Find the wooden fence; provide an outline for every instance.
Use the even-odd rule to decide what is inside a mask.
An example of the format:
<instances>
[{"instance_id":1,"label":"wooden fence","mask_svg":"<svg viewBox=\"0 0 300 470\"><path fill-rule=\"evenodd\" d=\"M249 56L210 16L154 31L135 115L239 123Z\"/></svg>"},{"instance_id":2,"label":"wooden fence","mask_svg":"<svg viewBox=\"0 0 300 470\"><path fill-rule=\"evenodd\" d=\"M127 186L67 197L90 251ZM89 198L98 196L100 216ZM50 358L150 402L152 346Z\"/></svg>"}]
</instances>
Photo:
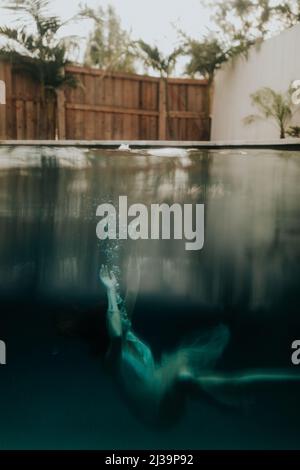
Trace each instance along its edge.
<instances>
[{"instance_id":1,"label":"wooden fence","mask_svg":"<svg viewBox=\"0 0 300 470\"><path fill-rule=\"evenodd\" d=\"M76 89L69 88L59 91L54 99L48 96L46 106L42 105L42 95L40 87L25 73L12 68L10 64L1 62L0 67L0 79L6 82L6 105L0 105L0 138L13 139L41 139L112 140L208 140L210 131L209 112L209 90L207 82L203 80L181 79L162 79L153 77L115 73L108 73L94 69L69 65L67 71L75 75L79 84Z\"/></svg>"},{"instance_id":2,"label":"wooden fence","mask_svg":"<svg viewBox=\"0 0 300 470\"><path fill-rule=\"evenodd\" d=\"M5 81L6 91L6 105L0 105L0 139L37 139L41 138L46 139L55 139L57 134L56 129L56 117L57 113L56 104L56 99L50 99L48 95L47 102L43 105L41 88L31 78L27 73L13 68L9 62L0 62L0 80Z\"/></svg>"}]
</instances>

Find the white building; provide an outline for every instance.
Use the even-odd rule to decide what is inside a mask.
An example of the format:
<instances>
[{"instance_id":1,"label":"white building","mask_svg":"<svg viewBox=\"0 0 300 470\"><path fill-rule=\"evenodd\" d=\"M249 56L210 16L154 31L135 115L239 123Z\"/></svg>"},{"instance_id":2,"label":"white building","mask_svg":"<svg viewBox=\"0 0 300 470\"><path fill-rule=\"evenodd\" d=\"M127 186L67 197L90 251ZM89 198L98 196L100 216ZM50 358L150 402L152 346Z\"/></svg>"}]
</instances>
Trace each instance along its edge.
<instances>
[{"instance_id":1,"label":"white building","mask_svg":"<svg viewBox=\"0 0 300 470\"><path fill-rule=\"evenodd\" d=\"M216 73L212 114L212 140L251 140L255 141L275 139L279 139L279 131L270 120L258 121L250 125L245 125L243 119L250 114L257 114L258 110L251 105L250 95L262 87L266 86L281 92L287 91L293 81L300 78L300 23L292 28L266 41L259 46L250 48L248 58L239 57L226 64ZM300 104L293 118L293 124L300 125Z\"/></svg>"}]
</instances>

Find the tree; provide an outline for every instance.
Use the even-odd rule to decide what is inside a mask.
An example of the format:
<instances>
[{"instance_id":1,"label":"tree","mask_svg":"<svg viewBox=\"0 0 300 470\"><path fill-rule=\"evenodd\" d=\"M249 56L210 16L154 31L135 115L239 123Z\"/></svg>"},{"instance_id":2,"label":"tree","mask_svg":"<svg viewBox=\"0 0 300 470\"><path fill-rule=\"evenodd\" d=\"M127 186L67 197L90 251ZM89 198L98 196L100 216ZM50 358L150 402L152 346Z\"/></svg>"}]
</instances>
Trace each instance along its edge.
<instances>
[{"instance_id":1,"label":"tree","mask_svg":"<svg viewBox=\"0 0 300 470\"><path fill-rule=\"evenodd\" d=\"M225 40L233 45L254 43L258 40L264 39L294 25L300 21L300 0L288 0L284 1L276 0L230 0L204 1L202 2L212 8L212 18L215 23L223 34Z\"/></svg>"},{"instance_id":2,"label":"tree","mask_svg":"<svg viewBox=\"0 0 300 470\"><path fill-rule=\"evenodd\" d=\"M0 35L8 40L7 44L0 49L0 57L9 58L16 65L25 68L33 78L41 84L43 88L47 88L56 89L65 84L71 85L75 85L74 77L70 74L65 74L64 67L70 63L68 59L68 54L71 48L76 47L76 43L73 38L68 37L58 38L58 32L65 23L56 16L47 16L46 9L49 4L49 0L24 0L22 3L16 0L8 0L4 8L23 15L21 19L24 24L28 17L31 25L12 28L4 26L0 28Z\"/></svg>"},{"instance_id":3,"label":"tree","mask_svg":"<svg viewBox=\"0 0 300 470\"><path fill-rule=\"evenodd\" d=\"M133 73L136 71L135 66L135 54L131 46L132 42L129 33L122 29L120 20L115 10L110 4L106 10L101 7L94 9L87 7L81 8L81 16L90 19L94 20L94 30L91 34L88 41L85 53L85 63L90 66L95 66L105 70Z\"/></svg>"},{"instance_id":4,"label":"tree","mask_svg":"<svg viewBox=\"0 0 300 470\"><path fill-rule=\"evenodd\" d=\"M204 78L208 79L210 84L213 80L214 74L217 69L221 67L222 64L237 54L243 52L242 48L232 47L227 49L225 44L221 42L218 38L212 35L208 36L202 40L198 40L187 37L189 36L184 35L185 40L184 45L185 54L189 56L190 59L186 66L185 73L191 76L199 75Z\"/></svg>"},{"instance_id":5,"label":"tree","mask_svg":"<svg viewBox=\"0 0 300 470\"><path fill-rule=\"evenodd\" d=\"M146 66L148 66L159 72L161 77L168 77L173 71L175 67L176 63L178 57L183 54L183 48L181 47L176 49L170 54L166 56L159 50L157 46L152 46L140 39L137 43L140 51L139 56Z\"/></svg>"},{"instance_id":6,"label":"tree","mask_svg":"<svg viewBox=\"0 0 300 470\"><path fill-rule=\"evenodd\" d=\"M76 41L71 37L58 38L58 32L64 24L58 17L47 14L48 0L24 0L21 2L17 0L8 0L4 8L10 10L16 14L21 13L22 26L17 23L14 28L4 26L0 28L0 36L6 38L7 42L0 50L0 58L5 59L9 59L14 66L26 71L31 77L35 81L40 84L41 96L41 109L39 122L40 126L39 133L40 138L45 137L42 135L44 127L43 120L47 118L44 109L47 100L56 100L56 90L65 85L70 86L76 86L76 81L72 75L65 72L65 66L69 64L68 54L70 50L76 46Z\"/></svg>"},{"instance_id":7,"label":"tree","mask_svg":"<svg viewBox=\"0 0 300 470\"><path fill-rule=\"evenodd\" d=\"M171 54L164 56L157 46L152 46L140 39L137 43L138 49L137 54L144 63L145 65L150 67L159 73L164 87L166 120L168 130L170 135L172 133L170 125L169 116L169 104L168 83L167 79L173 71L175 67L177 59L183 52L182 48L178 48L174 50Z\"/></svg>"},{"instance_id":8,"label":"tree","mask_svg":"<svg viewBox=\"0 0 300 470\"><path fill-rule=\"evenodd\" d=\"M281 139L285 138L286 131L293 114L292 107L291 95L290 91L283 93L276 92L270 88L265 87L260 89L251 95L251 100L253 105L256 106L260 113L247 116L244 120L244 123L248 125L258 120L272 119L279 130Z\"/></svg>"},{"instance_id":9,"label":"tree","mask_svg":"<svg viewBox=\"0 0 300 470\"><path fill-rule=\"evenodd\" d=\"M207 0L201 2L212 9L211 17L215 25L215 30L209 33L201 40L189 38L185 33L179 31L184 43L185 50L190 59L186 68L186 73L193 76L198 74L206 78L211 82L215 71L225 62L241 54L247 55L249 48L275 33L287 28L300 21L300 0L290 0L282 2L274 0L219 0L215 1Z\"/></svg>"}]
</instances>

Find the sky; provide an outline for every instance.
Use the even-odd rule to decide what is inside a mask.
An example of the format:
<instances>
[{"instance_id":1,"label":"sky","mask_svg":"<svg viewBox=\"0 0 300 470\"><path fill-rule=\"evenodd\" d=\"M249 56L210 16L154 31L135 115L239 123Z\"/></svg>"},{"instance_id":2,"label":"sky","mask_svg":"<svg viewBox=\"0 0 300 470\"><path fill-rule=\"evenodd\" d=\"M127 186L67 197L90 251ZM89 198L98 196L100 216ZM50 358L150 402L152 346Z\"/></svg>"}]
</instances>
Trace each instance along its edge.
<instances>
[{"instance_id":1,"label":"sky","mask_svg":"<svg viewBox=\"0 0 300 470\"><path fill-rule=\"evenodd\" d=\"M201 0L81 0L51 0L51 11L63 18L67 19L75 15L79 8L79 4L86 4L93 7L100 5L104 7L110 3L115 7L117 12L120 17L123 28L130 31L133 39L141 39L152 44L155 44L166 54L170 53L178 43L178 35L174 25L186 32L191 37L199 38L211 27L210 12L201 4ZM65 34L77 35L83 38L87 37L89 29L92 26L86 20L68 25L63 32ZM9 16L2 11L0 17L0 23L9 24ZM179 63L176 70L175 75L179 75L183 72L184 62L184 58ZM5 3L5 0L0 0L0 5ZM84 38L81 43L84 44Z\"/></svg>"},{"instance_id":2,"label":"sky","mask_svg":"<svg viewBox=\"0 0 300 470\"><path fill-rule=\"evenodd\" d=\"M191 35L196 37L205 31L209 23L210 12L202 6L201 0L92 0L87 0L80 2L77 0L51 0L56 13L66 18L77 12L79 3L83 3L92 6L112 4L115 8L121 18L121 21L124 28L132 31L132 35L134 39L141 38L148 42L152 43L156 42L166 53L171 52L177 40L177 34L172 24L176 24ZM85 28L83 24L78 24L76 28L77 34L85 34Z\"/></svg>"}]
</instances>

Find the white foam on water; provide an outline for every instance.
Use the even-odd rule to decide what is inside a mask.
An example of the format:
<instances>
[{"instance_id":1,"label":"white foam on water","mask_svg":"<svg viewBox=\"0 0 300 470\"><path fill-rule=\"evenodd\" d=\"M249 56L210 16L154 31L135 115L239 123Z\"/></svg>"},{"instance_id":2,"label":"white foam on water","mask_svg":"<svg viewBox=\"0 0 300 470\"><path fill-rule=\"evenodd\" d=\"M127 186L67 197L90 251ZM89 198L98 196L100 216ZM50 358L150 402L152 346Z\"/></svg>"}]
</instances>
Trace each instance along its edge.
<instances>
[{"instance_id":1,"label":"white foam on water","mask_svg":"<svg viewBox=\"0 0 300 470\"><path fill-rule=\"evenodd\" d=\"M171 148L160 148L156 149L148 149L143 152L147 153L149 155L160 157L181 157L181 158L189 156L189 154L192 149Z\"/></svg>"},{"instance_id":2,"label":"white foam on water","mask_svg":"<svg viewBox=\"0 0 300 470\"><path fill-rule=\"evenodd\" d=\"M127 144L121 144L118 149L118 150L129 151L131 150L129 145Z\"/></svg>"}]
</instances>

